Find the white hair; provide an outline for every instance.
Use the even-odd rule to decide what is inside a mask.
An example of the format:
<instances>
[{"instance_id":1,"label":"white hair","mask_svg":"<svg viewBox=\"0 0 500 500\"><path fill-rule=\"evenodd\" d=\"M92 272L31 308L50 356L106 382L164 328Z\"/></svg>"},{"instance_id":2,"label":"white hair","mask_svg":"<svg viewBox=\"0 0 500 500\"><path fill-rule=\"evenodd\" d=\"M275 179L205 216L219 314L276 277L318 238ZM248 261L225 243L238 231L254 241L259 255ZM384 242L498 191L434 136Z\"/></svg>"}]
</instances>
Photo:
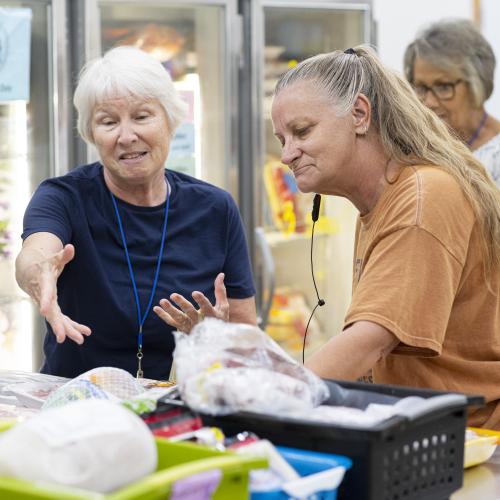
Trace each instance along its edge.
<instances>
[{"instance_id":1,"label":"white hair","mask_svg":"<svg viewBox=\"0 0 500 500\"><path fill-rule=\"evenodd\" d=\"M80 74L73 101L78 113L77 125L78 131L83 139L90 144L94 144L92 129L92 117L95 106L109 98L119 96L132 96L142 98L146 100L157 99L166 112L170 132L173 136L176 129L185 117L187 112L187 105L182 99L175 88L168 72L161 63L145 52L137 48L128 46L121 46L112 49L105 53L103 57L92 60L85 64Z\"/></svg>"}]
</instances>

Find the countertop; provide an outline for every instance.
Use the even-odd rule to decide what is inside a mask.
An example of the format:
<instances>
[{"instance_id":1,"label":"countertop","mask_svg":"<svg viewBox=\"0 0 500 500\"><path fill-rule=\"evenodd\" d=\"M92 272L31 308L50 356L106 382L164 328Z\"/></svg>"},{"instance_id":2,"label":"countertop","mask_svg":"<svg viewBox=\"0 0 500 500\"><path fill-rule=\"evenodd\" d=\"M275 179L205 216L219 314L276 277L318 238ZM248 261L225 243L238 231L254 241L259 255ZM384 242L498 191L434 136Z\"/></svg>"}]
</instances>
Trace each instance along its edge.
<instances>
[{"instance_id":1,"label":"countertop","mask_svg":"<svg viewBox=\"0 0 500 500\"><path fill-rule=\"evenodd\" d=\"M500 500L500 446L498 446L492 457L485 463L469 468L464 471L464 478L463 487L451 496L449 500Z\"/></svg>"}]
</instances>

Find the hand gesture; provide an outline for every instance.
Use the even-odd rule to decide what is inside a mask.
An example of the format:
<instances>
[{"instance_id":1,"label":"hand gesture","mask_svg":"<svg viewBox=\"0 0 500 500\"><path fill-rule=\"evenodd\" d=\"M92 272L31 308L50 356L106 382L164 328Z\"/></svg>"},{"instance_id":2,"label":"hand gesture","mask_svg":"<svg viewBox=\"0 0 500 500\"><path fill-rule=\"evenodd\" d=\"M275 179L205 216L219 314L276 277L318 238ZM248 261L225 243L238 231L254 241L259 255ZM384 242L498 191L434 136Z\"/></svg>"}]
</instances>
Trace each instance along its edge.
<instances>
[{"instance_id":1,"label":"hand gesture","mask_svg":"<svg viewBox=\"0 0 500 500\"><path fill-rule=\"evenodd\" d=\"M82 344L85 336L91 335L91 330L87 326L79 324L63 314L58 304L57 289L57 280L64 268L66 264L74 258L75 252L73 245L67 244L63 249L50 257L33 264L32 272L29 280L27 293L38 303L40 312L51 326L58 343L63 343L67 336L77 343Z\"/></svg>"},{"instance_id":2,"label":"hand gesture","mask_svg":"<svg viewBox=\"0 0 500 500\"><path fill-rule=\"evenodd\" d=\"M196 309L193 304L181 295L176 293L170 294L170 300L166 299L161 299L159 305L153 308L154 312L164 321L178 330L188 334L194 326L205 317L212 317L226 321L229 321L229 304L224 283L224 273L219 273L214 282L214 289L216 302L213 306L203 293L196 291L192 292L192 297L198 305L200 309Z\"/></svg>"}]
</instances>

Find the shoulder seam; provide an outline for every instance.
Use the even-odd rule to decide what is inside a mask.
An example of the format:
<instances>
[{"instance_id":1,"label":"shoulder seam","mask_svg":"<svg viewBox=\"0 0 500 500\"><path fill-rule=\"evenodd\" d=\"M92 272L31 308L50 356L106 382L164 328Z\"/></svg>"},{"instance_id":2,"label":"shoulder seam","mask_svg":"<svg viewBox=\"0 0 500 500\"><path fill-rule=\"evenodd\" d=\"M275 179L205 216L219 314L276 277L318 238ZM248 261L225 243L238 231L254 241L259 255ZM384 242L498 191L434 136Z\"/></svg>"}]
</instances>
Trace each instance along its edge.
<instances>
[{"instance_id":1,"label":"shoulder seam","mask_svg":"<svg viewBox=\"0 0 500 500\"><path fill-rule=\"evenodd\" d=\"M422 212L422 202L423 192L422 185L423 181L419 171L415 168L416 186L417 191L416 196L416 201L417 203L415 217L415 224L420 227Z\"/></svg>"}]
</instances>

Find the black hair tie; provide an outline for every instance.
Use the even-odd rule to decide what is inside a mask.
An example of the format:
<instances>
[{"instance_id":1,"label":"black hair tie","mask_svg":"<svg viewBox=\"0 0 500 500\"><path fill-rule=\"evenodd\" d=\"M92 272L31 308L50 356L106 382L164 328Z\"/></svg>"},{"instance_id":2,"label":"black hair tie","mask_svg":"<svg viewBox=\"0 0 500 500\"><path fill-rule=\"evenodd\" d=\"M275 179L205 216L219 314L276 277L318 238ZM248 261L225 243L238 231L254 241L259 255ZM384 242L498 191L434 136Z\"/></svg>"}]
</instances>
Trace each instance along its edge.
<instances>
[{"instance_id":1,"label":"black hair tie","mask_svg":"<svg viewBox=\"0 0 500 500\"><path fill-rule=\"evenodd\" d=\"M350 54L357 55L357 54L353 48L349 48L344 51L345 54Z\"/></svg>"}]
</instances>

